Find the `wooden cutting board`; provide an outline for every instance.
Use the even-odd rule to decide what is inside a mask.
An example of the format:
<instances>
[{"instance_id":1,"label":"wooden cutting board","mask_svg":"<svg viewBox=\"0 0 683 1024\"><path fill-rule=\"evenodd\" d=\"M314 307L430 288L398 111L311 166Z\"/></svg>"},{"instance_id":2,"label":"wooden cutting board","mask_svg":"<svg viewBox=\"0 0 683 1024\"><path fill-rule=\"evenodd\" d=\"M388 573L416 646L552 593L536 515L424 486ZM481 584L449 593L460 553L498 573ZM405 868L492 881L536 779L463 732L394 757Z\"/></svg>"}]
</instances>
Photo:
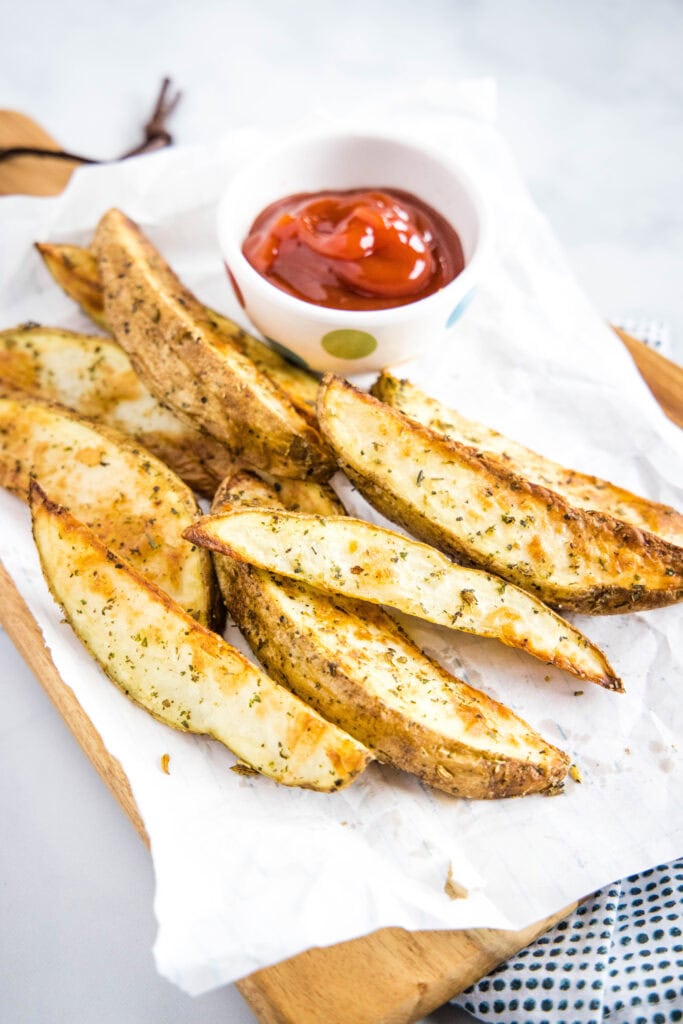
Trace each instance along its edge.
<instances>
[{"instance_id":1,"label":"wooden cutting board","mask_svg":"<svg viewBox=\"0 0 683 1024\"><path fill-rule=\"evenodd\" d=\"M261 1024L361 1024L412 1024L458 993L525 946L572 911L575 904L517 933L487 929L410 932L393 927L332 947L311 950L242 979L237 985ZM43 642L41 632L4 569L0 565L0 621L58 709L73 734L145 842L149 842L128 781L119 763L110 755L69 687L62 681ZM0 194L53 195L62 191L75 167L73 163L33 157L22 157L0 165ZM683 370L620 331L619 333L648 384L669 417L683 428ZM0 147L21 145L59 148L57 143L29 118L12 111L0 111Z\"/></svg>"}]
</instances>

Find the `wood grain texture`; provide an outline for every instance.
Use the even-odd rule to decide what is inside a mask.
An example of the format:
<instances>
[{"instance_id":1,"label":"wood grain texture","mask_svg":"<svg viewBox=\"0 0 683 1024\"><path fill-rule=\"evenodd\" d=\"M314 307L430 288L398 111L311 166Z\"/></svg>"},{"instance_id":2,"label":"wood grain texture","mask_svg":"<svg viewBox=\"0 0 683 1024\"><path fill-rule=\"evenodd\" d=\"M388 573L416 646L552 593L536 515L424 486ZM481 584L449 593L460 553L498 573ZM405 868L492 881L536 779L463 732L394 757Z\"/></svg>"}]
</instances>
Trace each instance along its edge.
<instances>
[{"instance_id":1,"label":"wood grain texture","mask_svg":"<svg viewBox=\"0 0 683 1024\"><path fill-rule=\"evenodd\" d=\"M261 1024L390 1024L411 1024L468 986L529 943L573 910L575 904L519 932L488 930L407 932L401 929L385 929L359 939L323 949L313 949L242 979L237 985ZM5 570L0 565L0 620L89 758L147 844L147 836L126 777L119 763L107 752L100 737L68 686L60 679L37 626ZM41 195L59 194L65 186L75 166L61 161L26 157L0 164L0 194L19 193ZM637 365L670 419L683 427L683 370L619 330ZM33 145L58 147L49 135L27 117L12 111L0 111L0 146Z\"/></svg>"},{"instance_id":2,"label":"wood grain texture","mask_svg":"<svg viewBox=\"0 0 683 1024\"><path fill-rule=\"evenodd\" d=\"M665 413L675 423L683 429L683 368L669 360L658 352L640 342L621 329L615 327L614 329L629 351L643 377Z\"/></svg>"},{"instance_id":3,"label":"wood grain texture","mask_svg":"<svg viewBox=\"0 0 683 1024\"><path fill-rule=\"evenodd\" d=\"M343 1024L411 1024L437 1008L534 940L576 908L575 904L519 932L487 929L409 932L395 928L383 929L363 938L321 949L313 949L272 967L256 972L238 983L238 987L262 1024Z\"/></svg>"},{"instance_id":4,"label":"wood grain texture","mask_svg":"<svg viewBox=\"0 0 683 1024\"><path fill-rule=\"evenodd\" d=\"M23 156L0 162L0 195L14 194L53 195L61 193L66 186L74 170L80 165L76 162L33 156ZM11 110L0 110L0 147L28 146L55 149L60 149L59 145L53 138L31 119L25 115Z\"/></svg>"}]
</instances>

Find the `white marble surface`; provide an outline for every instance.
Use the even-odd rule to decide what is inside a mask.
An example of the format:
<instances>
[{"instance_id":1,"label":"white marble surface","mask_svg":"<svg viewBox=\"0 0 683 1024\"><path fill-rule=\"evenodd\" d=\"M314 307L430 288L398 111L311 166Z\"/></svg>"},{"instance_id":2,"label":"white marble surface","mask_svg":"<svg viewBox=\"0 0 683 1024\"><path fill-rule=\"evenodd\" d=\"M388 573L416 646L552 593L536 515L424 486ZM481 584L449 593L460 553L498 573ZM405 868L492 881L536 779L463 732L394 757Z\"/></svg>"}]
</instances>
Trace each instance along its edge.
<instances>
[{"instance_id":1,"label":"white marble surface","mask_svg":"<svg viewBox=\"0 0 683 1024\"><path fill-rule=\"evenodd\" d=\"M238 125L295 124L314 109L343 111L377 93L405 87L428 76L496 75L500 86L501 122L539 205L549 216L585 289L606 317L662 318L671 325L673 356L683 363L683 118L683 8L674 0L643 2L447 0L347 0L344 4L321 0L260 1L170 0L164 5L123 0L114 6L95 0L87 7L70 0L48 6L36 0L16 6L0 37L1 104L32 114L68 148L109 156L134 144L161 75L170 73L185 94L172 127L179 142L202 142ZM4 824L0 856L0 1003L6 1024L94 1020L140 1024L207 1021L247 1024L254 1019L233 988L191 1001L155 975L150 951L154 934L152 873L146 852L5 635L0 632L0 683L4 712L0 725L0 795ZM438 1015L441 1024L463 1019L450 1010Z\"/></svg>"}]
</instances>

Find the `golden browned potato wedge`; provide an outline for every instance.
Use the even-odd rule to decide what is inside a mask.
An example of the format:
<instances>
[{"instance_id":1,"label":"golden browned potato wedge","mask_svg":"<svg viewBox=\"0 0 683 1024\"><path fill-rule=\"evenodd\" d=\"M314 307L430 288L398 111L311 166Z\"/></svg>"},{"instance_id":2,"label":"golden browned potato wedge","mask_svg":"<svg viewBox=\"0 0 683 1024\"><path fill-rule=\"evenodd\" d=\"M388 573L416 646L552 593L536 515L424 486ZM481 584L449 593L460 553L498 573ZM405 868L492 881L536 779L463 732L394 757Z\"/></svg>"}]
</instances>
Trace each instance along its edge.
<instances>
[{"instance_id":1,"label":"golden browned potato wedge","mask_svg":"<svg viewBox=\"0 0 683 1024\"><path fill-rule=\"evenodd\" d=\"M363 746L323 718L249 662L221 637L197 623L161 590L104 545L65 509L48 499L34 481L31 496L34 535L47 583L74 631L112 681L159 720L178 729L215 737L254 769L285 785L306 787L327 792L343 788L364 769L370 758Z\"/></svg>"},{"instance_id":2,"label":"golden browned potato wedge","mask_svg":"<svg viewBox=\"0 0 683 1024\"><path fill-rule=\"evenodd\" d=\"M244 462L279 476L327 479L334 470L334 461L320 434L294 408L284 393L216 330L203 307L182 284L134 223L119 211L111 209L99 223L93 245L104 289L105 313L115 336L130 356L136 371L156 397L185 421L213 435Z\"/></svg>"},{"instance_id":3,"label":"golden browned potato wedge","mask_svg":"<svg viewBox=\"0 0 683 1024\"><path fill-rule=\"evenodd\" d=\"M35 246L56 282L80 307L86 315L105 331L110 330L104 309L103 293L95 258L89 250L75 245L43 243L37 242Z\"/></svg>"},{"instance_id":4,"label":"golden browned potato wedge","mask_svg":"<svg viewBox=\"0 0 683 1024\"><path fill-rule=\"evenodd\" d=\"M191 490L165 465L133 441L104 426L97 427L66 409L25 396L0 398L0 484L26 500L31 477L50 489L55 498L82 519L106 546L129 560L137 569L155 582L197 620L210 626L218 623L218 594L210 556L183 540L182 531L200 514Z\"/></svg>"},{"instance_id":5,"label":"golden browned potato wedge","mask_svg":"<svg viewBox=\"0 0 683 1024\"><path fill-rule=\"evenodd\" d=\"M412 643L396 623L381 608L342 597L325 595L299 582L280 577L222 555L214 555L220 585L232 615L268 672L327 718L364 743L378 759L417 775L426 782L452 795L475 799L508 797L557 789L566 775L569 760L508 709L450 675ZM309 482L284 481L276 488L244 471L222 486L213 504L214 511L264 506L334 516L341 506L332 489Z\"/></svg>"},{"instance_id":6,"label":"golden browned potato wedge","mask_svg":"<svg viewBox=\"0 0 683 1024\"><path fill-rule=\"evenodd\" d=\"M327 378L318 403L319 423L349 478L379 511L414 534L462 561L484 568L564 609L597 614L644 610L683 600L683 549L601 512L577 509L556 493L523 479L496 460L423 426L393 408L337 378Z\"/></svg>"},{"instance_id":7,"label":"golden browned potato wedge","mask_svg":"<svg viewBox=\"0 0 683 1024\"><path fill-rule=\"evenodd\" d=\"M115 428L135 438L171 468L194 490L208 497L212 497L220 481L238 470L239 464L225 447L212 437L190 427L161 405L149 392L134 372L127 354L112 340L98 336L88 336L60 329L27 325L0 332L0 389L17 388L68 407L80 415Z\"/></svg>"},{"instance_id":8,"label":"golden browned potato wedge","mask_svg":"<svg viewBox=\"0 0 683 1024\"><path fill-rule=\"evenodd\" d=\"M380 527L351 517L305 515L256 509L247 509L199 519L185 531L184 537L198 544L324 591L392 607L430 622L501 641L582 678L616 691L623 688L601 651L576 629L532 595L488 573L456 565L436 549Z\"/></svg>"},{"instance_id":9,"label":"golden browned potato wedge","mask_svg":"<svg viewBox=\"0 0 683 1024\"><path fill-rule=\"evenodd\" d=\"M469 419L426 394L406 379L399 379L384 371L371 388L371 394L420 423L458 442L501 461L504 467L534 483L550 489L564 497L575 508L602 511L623 521L654 534L679 546L683 546L683 515L671 507L638 496L605 480L564 467L530 450L490 428Z\"/></svg>"},{"instance_id":10,"label":"golden browned potato wedge","mask_svg":"<svg viewBox=\"0 0 683 1024\"><path fill-rule=\"evenodd\" d=\"M206 306L207 317L221 335L229 340L236 349L253 362L257 369L267 377L282 390L297 411L305 417L313 426L317 426L316 407L319 379L310 371L301 366L297 366L289 362L271 347L239 327L236 323Z\"/></svg>"},{"instance_id":11,"label":"golden browned potato wedge","mask_svg":"<svg viewBox=\"0 0 683 1024\"><path fill-rule=\"evenodd\" d=\"M307 514L345 516L346 509L332 487L328 484L311 481L280 478L268 481L251 471L243 470L225 479L215 493L212 505L212 514L216 514L219 506L224 504L240 508L274 508Z\"/></svg>"},{"instance_id":12,"label":"golden browned potato wedge","mask_svg":"<svg viewBox=\"0 0 683 1024\"><path fill-rule=\"evenodd\" d=\"M315 425L315 408L319 381L313 373L289 362L268 345L242 329L238 324L206 306L207 318L226 340L249 359L284 391L294 407ZM75 300L86 315L106 331L110 330L104 307L104 297L96 259L89 249L66 244L36 243L36 247L55 280L69 297Z\"/></svg>"}]
</instances>

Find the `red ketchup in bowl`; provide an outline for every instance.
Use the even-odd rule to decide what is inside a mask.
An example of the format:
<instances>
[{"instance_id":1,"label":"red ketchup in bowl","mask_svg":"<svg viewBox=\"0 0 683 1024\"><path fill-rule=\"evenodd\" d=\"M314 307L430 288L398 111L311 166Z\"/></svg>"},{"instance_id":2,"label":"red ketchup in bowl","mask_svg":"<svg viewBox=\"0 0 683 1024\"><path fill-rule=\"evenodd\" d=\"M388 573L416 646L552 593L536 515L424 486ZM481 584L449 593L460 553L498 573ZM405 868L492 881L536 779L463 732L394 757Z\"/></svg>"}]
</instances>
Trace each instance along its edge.
<instances>
[{"instance_id":1,"label":"red ketchup in bowl","mask_svg":"<svg viewBox=\"0 0 683 1024\"><path fill-rule=\"evenodd\" d=\"M272 203L257 216L241 248L249 264L270 283L301 300L334 309L377 310L405 305L429 296L451 282L464 268L463 248L453 227L434 209L414 195L397 189L372 188L295 194Z\"/></svg>"}]
</instances>

